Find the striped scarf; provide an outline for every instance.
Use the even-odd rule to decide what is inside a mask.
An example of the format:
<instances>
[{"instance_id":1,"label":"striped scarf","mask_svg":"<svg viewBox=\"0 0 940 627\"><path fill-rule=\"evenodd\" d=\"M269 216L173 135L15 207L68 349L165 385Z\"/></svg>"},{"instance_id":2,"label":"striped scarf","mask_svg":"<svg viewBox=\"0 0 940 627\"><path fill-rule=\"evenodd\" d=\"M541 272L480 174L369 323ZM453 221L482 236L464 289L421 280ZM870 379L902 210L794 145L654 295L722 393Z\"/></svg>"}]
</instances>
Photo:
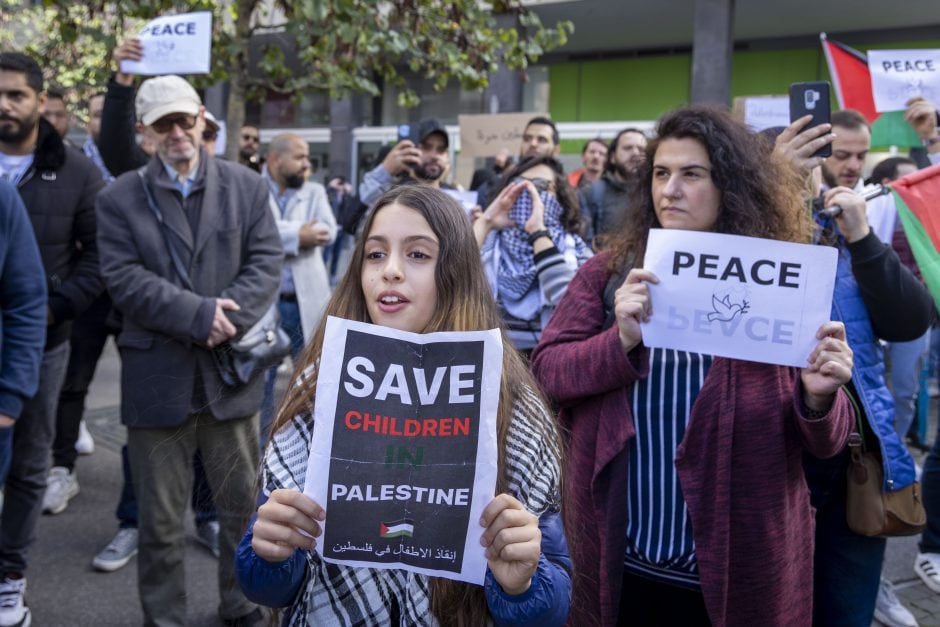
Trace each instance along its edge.
<instances>
[{"instance_id":1,"label":"striped scarf","mask_svg":"<svg viewBox=\"0 0 940 627\"><path fill-rule=\"evenodd\" d=\"M437 625L430 611L430 581L427 576L403 570L358 568L325 563L316 552L307 552L308 568L302 591L287 610L284 624L293 626L310 625ZM559 508L559 460L551 443L544 440L532 426L538 422L552 422L547 410L533 393L527 391L517 397L506 442L505 462L508 491L535 515ZM295 417L275 434L268 446L262 466L262 485L266 496L276 489L303 490L313 428L312 406L309 411ZM309 368L303 378L317 376Z\"/></svg>"}]
</instances>

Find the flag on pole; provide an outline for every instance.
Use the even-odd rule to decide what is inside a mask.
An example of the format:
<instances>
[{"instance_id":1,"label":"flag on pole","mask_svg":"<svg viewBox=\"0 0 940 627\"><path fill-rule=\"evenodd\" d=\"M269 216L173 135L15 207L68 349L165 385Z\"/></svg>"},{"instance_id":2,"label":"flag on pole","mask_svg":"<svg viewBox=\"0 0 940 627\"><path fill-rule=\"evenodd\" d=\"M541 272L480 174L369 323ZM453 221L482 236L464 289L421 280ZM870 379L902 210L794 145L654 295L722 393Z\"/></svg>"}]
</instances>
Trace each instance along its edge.
<instances>
[{"instance_id":1,"label":"flag on pole","mask_svg":"<svg viewBox=\"0 0 940 627\"><path fill-rule=\"evenodd\" d=\"M919 269L928 289L940 308L940 246L940 215L934 210L940 197L940 163L918 171L896 180L890 184L895 200L899 216Z\"/></svg>"},{"instance_id":2,"label":"flag on pole","mask_svg":"<svg viewBox=\"0 0 940 627\"><path fill-rule=\"evenodd\" d=\"M872 147L898 146L903 147L921 146L920 139L903 118L903 111L880 113L876 112L872 90L872 82L866 54L828 38L825 33L821 33L820 38L840 109L854 109L863 115L872 127Z\"/></svg>"}]
</instances>

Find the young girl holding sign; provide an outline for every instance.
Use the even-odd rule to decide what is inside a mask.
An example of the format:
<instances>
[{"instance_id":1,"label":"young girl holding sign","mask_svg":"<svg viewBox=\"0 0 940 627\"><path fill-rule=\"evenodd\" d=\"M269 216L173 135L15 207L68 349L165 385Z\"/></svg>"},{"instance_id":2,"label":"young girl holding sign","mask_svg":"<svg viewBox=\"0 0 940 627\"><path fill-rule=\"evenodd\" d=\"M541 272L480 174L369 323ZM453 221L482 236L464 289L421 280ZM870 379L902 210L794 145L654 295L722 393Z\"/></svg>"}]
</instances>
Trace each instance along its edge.
<instances>
[{"instance_id":1,"label":"young girl holding sign","mask_svg":"<svg viewBox=\"0 0 940 627\"><path fill-rule=\"evenodd\" d=\"M570 593L569 563L559 508L561 446L555 424L520 356L505 342L497 423L499 459L498 495L488 505L480 522L481 543L488 565L484 588L393 569L354 568L324 563L314 549L326 511L302 492L311 439L318 363L323 344L326 315L298 365L293 383L276 421L262 468L264 500L238 551L237 564L240 583L249 598L270 607L287 607L284 625L324 624L401 625L428 624L481 625L492 619L493 623L562 624L567 616ZM499 317L488 290L471 227L462 208L444 193L420 185L394 188L378 200L354 252L351 266L329 304L326 314L412 332L485 330L499 327Z\"/></svg>"},{"instance_id":2,"label":"young girl holding sign","mask_svg":"<svg viewBox=\"0 0 940 627\"><path fill-rule=\"evenodd\" d=\"M652 228L696 230L808 243L810 225L796 185L768 159L756 137L725 113L705 108L690 108L669 113L660 120L640 196L619 240L586 264L574 278L533 354L533 369L543 388L563 409L561 419L570 430L568 512L580 540L571 546L576 572L571 618L574 624L810 625L812 614L813 519L801 464L802 452L830 458L844 447L852 419L848 400L839 388L851 378L852 358L841 323L826 322L817 332L818 344L803 370L672 350L645 348L639 326L654 310L647 284L660 280L642 267L647 236Z\"/></svg>"}]
</instances>

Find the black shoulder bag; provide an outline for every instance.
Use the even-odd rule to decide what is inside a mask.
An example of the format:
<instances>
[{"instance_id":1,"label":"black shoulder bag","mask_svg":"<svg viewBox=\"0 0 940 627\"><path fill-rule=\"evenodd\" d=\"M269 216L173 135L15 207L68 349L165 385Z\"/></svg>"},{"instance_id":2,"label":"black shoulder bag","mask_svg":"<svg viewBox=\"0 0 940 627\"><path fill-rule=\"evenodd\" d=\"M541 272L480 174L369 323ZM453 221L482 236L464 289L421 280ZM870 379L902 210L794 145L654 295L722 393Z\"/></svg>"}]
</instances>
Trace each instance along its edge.
<instances>
[{"instance_id":1,"label":"black shoulder bag","mask_svg":"<svg viewBox=\"0 0 940 627\"><path fill-rule=\"evenodd\" d=\"M289 354L291 346L290 338L280 325L280 317L276 301L253 326L247 330L239 340L223 343L211 350L220 378L227 387L239 387L248 383L255 373L278 364ZM170 237L161 212L145 178L143 169L138 169L137 173L140 179L149 207L157 221L173 266L181 281L184 288L195 293L190 277Z\"/></svg>"}]
</instances>

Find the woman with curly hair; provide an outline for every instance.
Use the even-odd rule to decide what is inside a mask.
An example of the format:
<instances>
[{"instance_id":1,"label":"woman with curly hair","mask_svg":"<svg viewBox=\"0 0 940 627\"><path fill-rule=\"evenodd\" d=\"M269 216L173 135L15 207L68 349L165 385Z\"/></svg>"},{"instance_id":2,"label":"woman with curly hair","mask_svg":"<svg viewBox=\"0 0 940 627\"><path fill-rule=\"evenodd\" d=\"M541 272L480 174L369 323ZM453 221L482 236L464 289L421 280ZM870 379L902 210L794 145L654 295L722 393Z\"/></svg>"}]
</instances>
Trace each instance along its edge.
<instances>
[{"instance_id":1,"label":"woman with curly hair","mask_svg":"<svg viewBox=\"0 0 940 627\"><path fill-rule=\"evenodd\" d=\"M771 164L759 139L723 111L692 106L666 114L658 123L657 138L650 143L640 195L618 238L577 272L533 354L533 371L549 397L562 408L561 420L569 432L567 508L575 568L573 624L810 625L812 613L813 519L801 466L802 451L824 458L839 453L846 441L853 415L841 387L851 377L852 357L841 323L827 322L817 331L818 344L802 369L742 361L689 352L644 347L640 327L654 309L647 284L660 280L641 266L650 229L685 229L809 243L810 223L791 170Z\"/></svg>"}]
</instances>

